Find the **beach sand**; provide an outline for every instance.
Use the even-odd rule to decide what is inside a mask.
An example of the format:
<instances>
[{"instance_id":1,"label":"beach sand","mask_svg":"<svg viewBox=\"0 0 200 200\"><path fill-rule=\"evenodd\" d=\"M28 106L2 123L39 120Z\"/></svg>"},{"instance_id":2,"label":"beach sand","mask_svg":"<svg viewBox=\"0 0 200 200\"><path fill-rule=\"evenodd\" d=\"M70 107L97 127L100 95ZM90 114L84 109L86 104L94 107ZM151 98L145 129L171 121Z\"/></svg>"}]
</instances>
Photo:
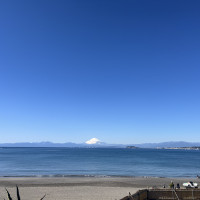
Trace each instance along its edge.
<instances>
[{"instance_id":1,"label":"beach sand","mask_svg":"<svg viewBox=\"0 0 200 200\"><path fill-rule=\"evenodd\" d=\"M193 181L196 182L200 181L198 179L194 179L188 178L189 179L181 178L177 179L171 178L155 178L149 177L145 178L135 177L74 177L52 178L27 178L14 178L8 177L10 178L0 178L0 200L6 199L7 195L5 190L5 186L14 198L16 200L16 190L15 186L18 185L19 187L21 198L24 200L39 200L45 193L46 195L45 200L64 200L62 199L71 200L118 200L128 195L129 191L132 194L140 189L156 187L161 188L165 184L167 188L171 180L175 183L180 183L181 186L183 182Z\"/></svg>"}]
</instances>

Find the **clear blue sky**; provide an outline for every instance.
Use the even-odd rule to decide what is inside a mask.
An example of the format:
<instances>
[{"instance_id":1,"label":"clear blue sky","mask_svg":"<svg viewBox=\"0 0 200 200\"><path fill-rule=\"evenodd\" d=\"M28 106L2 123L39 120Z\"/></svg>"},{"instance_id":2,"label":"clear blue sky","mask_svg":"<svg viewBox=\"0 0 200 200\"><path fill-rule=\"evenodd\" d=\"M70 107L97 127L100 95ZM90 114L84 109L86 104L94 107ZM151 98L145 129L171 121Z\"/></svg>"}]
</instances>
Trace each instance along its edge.
<instances>
[{"instance_id":1,"label":"clear blue sky","mask_svg":"<svg viewBox=\"0 0 200 200\"><path fill-rule=\"evenodd\" d=\"M30 0L26 1L2 0L0 6L0 143L25 141L32 142L46 141L59 142L83 142L93 137L109 143L136 143L170 141L200 141L200 0L194 0L145 0L100 0Z\"/></svg>"}]
</instances>

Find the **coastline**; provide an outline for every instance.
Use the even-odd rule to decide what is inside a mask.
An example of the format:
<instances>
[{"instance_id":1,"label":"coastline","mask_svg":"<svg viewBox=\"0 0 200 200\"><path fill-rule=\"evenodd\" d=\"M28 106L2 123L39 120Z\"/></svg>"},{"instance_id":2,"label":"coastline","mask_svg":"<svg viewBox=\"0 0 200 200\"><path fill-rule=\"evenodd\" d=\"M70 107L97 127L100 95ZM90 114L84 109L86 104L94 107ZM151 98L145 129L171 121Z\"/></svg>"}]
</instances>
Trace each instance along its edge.
<instances>
[{"instance_id":1,"label":"coastline","mask_svg":"<svg viewBox=\"0 0 200 200\"><path fill-rule=\"evenodd\" d=\"M112 200L119 199L125 196L130 192L132 194L136 192L137 190L142 189L155 187L160 188L165 184L167 188L169 184L173 180L174 184L179 183L182 187L182 183L190 181L199 182L200 180L196 178L166 178L144 177L81 177L75 177L0 177L0 199L6 198L5 186L15 198L16 185L19 185L20 193L23 199L40 199L44 194L48 195L44 198L49 200L65 198L66 199L75 199L90 200L94 199L99 200L107 199Z\"/></svg>"}]
</instances>

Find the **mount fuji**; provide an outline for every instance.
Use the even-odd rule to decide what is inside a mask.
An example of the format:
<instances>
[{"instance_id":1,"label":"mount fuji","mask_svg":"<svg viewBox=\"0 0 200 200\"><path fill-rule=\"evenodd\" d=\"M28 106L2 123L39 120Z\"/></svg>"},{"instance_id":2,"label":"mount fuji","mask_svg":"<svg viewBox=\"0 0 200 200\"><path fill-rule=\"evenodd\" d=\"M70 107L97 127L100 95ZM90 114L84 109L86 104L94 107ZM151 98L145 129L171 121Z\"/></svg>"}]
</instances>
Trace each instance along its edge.
<instances>
[{"instance_id":1,"label":"mount fuji","mask_svg":"<svg viewBox=\"0 0 200 200\"><path fill-rule=\"evenodd\" d=\"M107 144L103 142L102 143L99 139L95 138L93 138L85 142L85 144L92 145L93 145L96 144L94 145L100 144L98 145Z\"/></svg>"}]
</instances>

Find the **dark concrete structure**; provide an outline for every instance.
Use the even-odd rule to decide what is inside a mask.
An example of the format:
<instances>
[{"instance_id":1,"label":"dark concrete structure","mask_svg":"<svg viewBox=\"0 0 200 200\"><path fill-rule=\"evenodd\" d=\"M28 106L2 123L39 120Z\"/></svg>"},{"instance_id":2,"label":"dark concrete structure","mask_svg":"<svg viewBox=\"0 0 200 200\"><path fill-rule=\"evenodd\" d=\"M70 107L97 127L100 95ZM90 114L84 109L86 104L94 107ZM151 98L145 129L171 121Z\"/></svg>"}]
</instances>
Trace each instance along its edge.
<instances>
[{"instance_id":1,"label":"dark concrete structure","mask_svg":"<svg viewBox=\"0 0 200 200\"><path fill-rule=\"evenodd\" d=\"M134 194L132 196L129 192L129 196L127 196L121 199L122 200L200 200L200 189L162 189L148 189L150 190L144 189L146 190L140 190Z\"/></svg>"}]
</instances>

